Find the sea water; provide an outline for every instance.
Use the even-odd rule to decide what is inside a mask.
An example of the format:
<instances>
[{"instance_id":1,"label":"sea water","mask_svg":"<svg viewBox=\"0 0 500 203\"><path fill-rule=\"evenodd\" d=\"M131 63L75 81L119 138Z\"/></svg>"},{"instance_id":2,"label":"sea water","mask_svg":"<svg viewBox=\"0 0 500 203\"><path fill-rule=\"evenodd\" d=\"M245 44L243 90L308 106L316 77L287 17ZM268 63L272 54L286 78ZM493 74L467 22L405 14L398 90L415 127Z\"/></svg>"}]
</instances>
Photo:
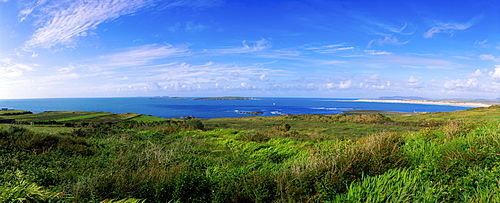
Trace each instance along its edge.
<instances>
[{"instance_id":1,"label":"sea water","mask_svg":"<svg viewBox=\"0 0 500 203\"><path fill-rule=\"evenodd\" d=\"M136 113L156 116L166 118L193 116L200 118L241 117L254 116L244 113L255 112L262 112L261 116L270 116L288 114L336 114L352 110L374 110L408 112L440 112L462 110L468 109L472 107L463 107L440 105L397 103L362 102L345 99L303 98L257 98L257 100L204 100L182 99L165 99L138 97L132 98L68 98L46 99L6 99L0 100L0 107L19 110L26 110L34 113L38 113L46 111L99 111L117 113Z\"/></svg>"}]
</instances>

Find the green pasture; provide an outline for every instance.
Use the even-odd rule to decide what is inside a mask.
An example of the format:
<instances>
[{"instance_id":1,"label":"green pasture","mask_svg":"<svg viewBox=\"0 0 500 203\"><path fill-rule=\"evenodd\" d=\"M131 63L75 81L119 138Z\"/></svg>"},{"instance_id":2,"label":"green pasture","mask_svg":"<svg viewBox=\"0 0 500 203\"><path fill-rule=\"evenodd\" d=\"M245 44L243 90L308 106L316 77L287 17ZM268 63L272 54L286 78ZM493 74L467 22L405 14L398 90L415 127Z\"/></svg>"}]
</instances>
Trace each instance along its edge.
<instances>
[{"instance_id":1,"label":"green pasture","mask_svg":"<svg viewBox=\"0 0 500 203\"><path fill-rule=\"evenodd\" d=\"M109 122L114 123L132 119L136 118L139 121L146 122L150 122L166 120L157 117L149 116L133 113L114 114L107 112L95 112L73 111L47 111L41 113L33 114L13 115L3 116L1 117L15 119L17 123L21 123L28 124L33 122L34 124L53 122L53 124L62 123L71 123L75 124L84 123L89 123L96 122L100 123Z\"/></svg>"},{"instance_id":2,"label":"green pasture","mask_svg":"<svg viewBox=\"0 0 500 203\"><path fill-rule=\"evenodd\" d=\"M142 115L139 115L130 119L131 121L142 122L159 122L169 120L167 119L158 117L149 115L145 115L141 114Z\"/></svg>"},{"instance_id":3,"label":"green pasture","mask_svg":"<svg viewBox=\"0 0 500 203\"><path fill-rule=\"evenodd\" d=\"M104 112L94 112L74 111L47 111L42 113L32 114L19 115L9 116L3 116L7 118L12 118L16 119L17 122L37 122L52 121L68 119L81 117L92 116L96 114L102 115L106 113ZM107 113L105 114L109 114L111 113Z\"/></svg>"},{"instance_id":4,"label":"green pasture","mask_svg":"<svg viewBox=\"0 0 500 203\"><path fill-rule=\"evenodd\" d=\"M29 114L32 112L21 110L8 110L6 111L0 111L0 116L11 115Z\"/></svg>"},{"instance_id":5,"label":"green pasture","mask_svg":"<svg viewBox=\"0 0 500 203\"><path fill-rule=\"evenodd\" d=\"M80 120L92 118L103 116L111 114L112 113L96 113L92 114L82 115L66 118L56 119L54 119L54 121L59 122L69 121L74 120Z\"/></svg>"}]
</instances>

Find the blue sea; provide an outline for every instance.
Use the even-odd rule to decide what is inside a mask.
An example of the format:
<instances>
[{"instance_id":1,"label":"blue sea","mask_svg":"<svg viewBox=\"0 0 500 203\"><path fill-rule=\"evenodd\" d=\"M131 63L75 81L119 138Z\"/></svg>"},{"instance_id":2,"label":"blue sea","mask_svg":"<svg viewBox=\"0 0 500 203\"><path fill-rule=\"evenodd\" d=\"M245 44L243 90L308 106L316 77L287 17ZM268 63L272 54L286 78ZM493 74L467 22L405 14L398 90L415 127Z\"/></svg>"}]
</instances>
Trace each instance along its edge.
<instances>
[{"instance_id":1,"label":"blue sea","mask_svg":"<svg viewBox=\"0 0 500 203\"><path fill-rule=\"evenodd\" d=\"M262 116L271 116L283 114L336 114L351 110L375 110L409 112L440 112L462 110L468 109L471 107L464 107L437 105L413 104L384 103L370 102L357 102L352 99L310 98L258 98L258 100L202 100L180 99L154 99L139 97L132 98L68 98L46 99L6 99L0 100L0 107L19 110L26 110L36 113L47 111L100 111L116 113L137 113L156 116L166 118L177 118L189 116L194 116L200 118L245 117L253 115L243 114L245 112L250 112L259 111L263 112Z\"/></svg>"}]
</instances>

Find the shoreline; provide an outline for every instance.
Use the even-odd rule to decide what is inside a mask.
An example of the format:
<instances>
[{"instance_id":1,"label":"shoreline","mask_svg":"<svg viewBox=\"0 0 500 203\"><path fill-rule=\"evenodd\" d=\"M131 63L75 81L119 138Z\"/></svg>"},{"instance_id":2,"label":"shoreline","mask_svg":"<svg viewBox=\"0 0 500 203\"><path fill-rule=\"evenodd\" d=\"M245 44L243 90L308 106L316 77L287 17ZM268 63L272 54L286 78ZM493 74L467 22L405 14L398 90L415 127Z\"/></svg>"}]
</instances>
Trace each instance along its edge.
<instances>
[{"instance_id":1,"label":"shoreline","mask_svg":"<svg viewBox=\"0 0 500 203\"><path fill-rule=\"evenodd\" d=\"M362 102L367 102L388 103L399 103L418 104L439 105L455 106L468 107L489 107L493 105L489 104L481 103L463 102L445 101L438 101L418 100L390 100L370 99L359 99L357 100L351 100L349 101Z\"/></svg>"}]
</instances>

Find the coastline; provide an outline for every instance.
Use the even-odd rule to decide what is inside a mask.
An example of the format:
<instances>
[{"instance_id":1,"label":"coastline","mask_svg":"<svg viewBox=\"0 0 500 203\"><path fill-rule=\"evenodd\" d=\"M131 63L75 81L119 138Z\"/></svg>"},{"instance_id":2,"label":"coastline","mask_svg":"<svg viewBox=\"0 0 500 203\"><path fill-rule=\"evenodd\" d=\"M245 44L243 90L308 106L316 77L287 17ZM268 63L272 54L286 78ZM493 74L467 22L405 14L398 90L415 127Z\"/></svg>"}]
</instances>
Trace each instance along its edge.
<instances>
[{"instance_id":1,"label":"coastline","mask_svg":"<svg viewBox=\"0 0 500 203\"><path fill-rule=\"evenodd\" d=\"M418 100L390 100L370 99L359 99L357 100L351 100L349 101L362 102L367 102L388 103L399 103L418 104L439 105L455 106L468 107L489 107L493 105L489 104L480 103L464 102L444 101L438 101Z\"/></svg>"}]
</instances>

